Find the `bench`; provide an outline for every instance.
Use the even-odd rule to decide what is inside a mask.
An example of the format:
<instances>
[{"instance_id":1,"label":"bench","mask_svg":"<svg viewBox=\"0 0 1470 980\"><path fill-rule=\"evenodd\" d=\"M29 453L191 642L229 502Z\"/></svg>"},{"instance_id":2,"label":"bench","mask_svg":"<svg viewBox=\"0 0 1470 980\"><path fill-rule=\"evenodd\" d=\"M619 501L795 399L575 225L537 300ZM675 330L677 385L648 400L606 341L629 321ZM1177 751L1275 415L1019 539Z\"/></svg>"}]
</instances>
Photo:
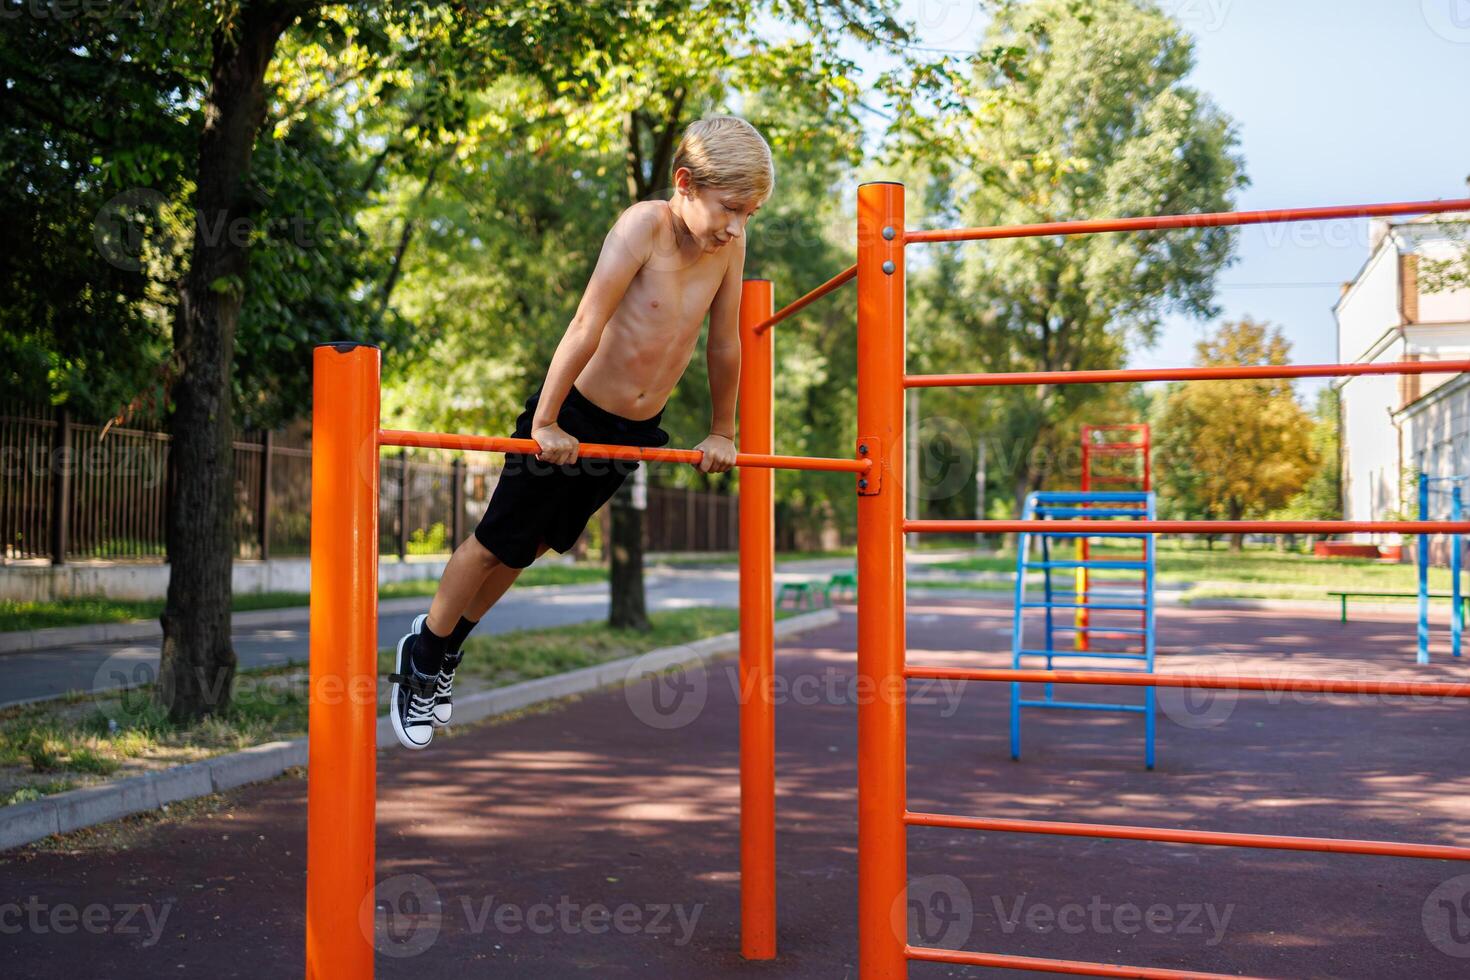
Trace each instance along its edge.
<instances>
[{"instance_id":1,"label":"bench","mask_svg":"<svg viewBox=\"0 0 1470 980\"><path fill-rule=\"evenodd\" d=\"M826 599L829 605L833 603L835 596L855 601L857 593L857 581L855 573L847 572L841 572L831 575L827 582L824 590Z\"/></svg>"},{"instance_id":2,"label":"bench","mask_svg":"<svg viewBox=\"0 0 1470 980\"><path fill-rule=\"evenodd\" d=\"M831 575L824 584L821 580L785 583L780 587L776 600L776 608L787 608L787 600L791 602L790 608L818 608L832 605L835 600L855 600L857 592L856 574L849 572L839 572Z\"/></svg>"},{"instance_id":3,"label":"bench","mask_svg":"<svg viewBox=\"0 0 1470 980\"><path fill-rule=\"evenodd\" d=\"M789 597L793 602L792 608L815 608L825 604L825 594L819 583L807 582L785 583L781 585L776 601L776 608L786 608L785 603Z\"/></svg>"},{"instance_id":4,"label":"bench","mask_svg":"<svg viewBox=\"0 0 1470 980\"><path fill-rule=\"evenodd\" d=\"M1327 595L1338 597L1340 601L1340 622L1344 623L1348 622L1347 610L1349 597L1415 598L1420 594L1416 592L1392 591L1383 591L1329 590ZM1428 597L1432 599L1453 599L1453 595L1449 593L1429 593ZM1461 596L1462 608L1470 608L1470 593Z\"/></svg>"}]
</instances>

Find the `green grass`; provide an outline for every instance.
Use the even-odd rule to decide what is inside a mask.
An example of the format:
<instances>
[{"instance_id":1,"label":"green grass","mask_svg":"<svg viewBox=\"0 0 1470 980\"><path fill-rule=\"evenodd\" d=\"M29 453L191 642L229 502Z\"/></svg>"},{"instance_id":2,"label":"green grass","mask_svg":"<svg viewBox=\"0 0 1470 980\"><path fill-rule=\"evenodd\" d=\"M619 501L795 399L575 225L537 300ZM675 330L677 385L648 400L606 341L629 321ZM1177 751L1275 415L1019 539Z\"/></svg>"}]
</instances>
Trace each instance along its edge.
<instances>
[{"instance_id":1,"label":"green grass","mask_svg":"<svg viewBox=\"0 0 1470 980\"><path fill-rule=\"evenodd\" d=\"M124 776L201 759L274 740L303 736L307 720L307 672L301 665L239 672L230 706L225 713L191 726L174 726L154 701L151 685L105 695L77 694L61 699L0 710L0 804L23 801L93 783L110 775ZM726 607L653 612L649 632L611 630L597 622L469 638L460 675L463 690L480 690L543 677L732 631L738 626L738 611ZM393 649L378 650L381 689L392 666Z\"/></svg>"},{"instance_id":2,"label":"green grass","mask_svg":"<svg viewBox=\"0 0 1470 980\"><path fill-rule=\"evenodd\" d=\"M0 632L31 630L54 627L121 622L138 619L157 620L163 609L163 600L125 600L85 595L42 602L30 601L0 600ZM530 567L520 576L519 584L523 586L581 584L607 581L606 567L596 565L547 563ZM265 593L239 593L232 597L232 610L239 612L254 610L305 607L309 601L309 594L300 592L269 592ZM434 595L438 580L425 578L383 584L379 590L379 599Z\"/></svg>"},{"instance_id":3,"label":"green grass","mask_svg":"<svg viewBox=\"0 0 1470 980\"><path fill-rule=\"evenodd\" d=\"M94 596L80 596L40 602L32 601L0 600L0 632L125 621L137 619L158 619L164 604L162 600L125 600ZM292 592L240 593L232 598L232 611L244 611L307 605L307 594Z\"/></svg>"},{"instance_id":4,"label":"green grass","mask_svg":"<svg viewBox=\"0 0 1470 980\"><path fill-rule=\"evenodd\" d=\"M1175 541L1160 541L1157 556L1159 581L1171 583L1197 583L1190 596L1218 595L1295 598L1325 598L1327 589L1354 589L1417 592L1417 570L1413 564L1385 563L1361 559L1319 559L1310 555L1255 548L1236 553L1221 544L1214 549ZM1014 555L977 557L933 566L942 569L966 571L1015 571ZM1430 591L1448 591L1451 583L1448 568L1430 568ZM1137 554L1127 549L1094 545L1093 556Z\"/></svg>"},{"instance_id":5,"label":"green grass","mask_svg":"<svg viewBox=\"0 0 1470 980\"><path fill-rule=\"evenodd\" d=\"M978 571L1015 573L1016 561L1013 553L1001 552L996 554L984 555L977 555L954 561L935 563L924 567L931 569L974 572Z\"/></svg>"}]
</instances>

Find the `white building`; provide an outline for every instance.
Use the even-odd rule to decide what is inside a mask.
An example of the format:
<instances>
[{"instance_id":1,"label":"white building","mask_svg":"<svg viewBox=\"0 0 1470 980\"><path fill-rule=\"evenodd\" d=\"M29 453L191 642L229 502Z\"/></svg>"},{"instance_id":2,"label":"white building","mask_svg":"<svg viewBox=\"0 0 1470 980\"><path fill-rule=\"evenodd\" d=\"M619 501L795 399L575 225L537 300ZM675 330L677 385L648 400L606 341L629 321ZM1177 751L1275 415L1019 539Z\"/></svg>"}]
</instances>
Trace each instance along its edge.
<instances>
[{"instance_id":1,"label":"white building","mask_svg":"<svg viewBox=\"0 0 1470 980\"><path fill-rule=\"evenodd\" d=\"M1432 373L1420 375L1367 375L1341 379L1343 517L1348 520L1414 519L1417 515L1416 475L1423 471L1435 476L1470 474L1470 374ZM1374 219L1370 226L1370 256L1354 281L1345 284L1336 308L1338 360L1345 363L1470 359L1470 289L1432 292L1421 289L1420 272L1426 262L1457 258L1470 244L1470 215L1460 214L1403 219ZM1357 535L1360 540L1396 544L1397 536ZM1448 499L1436 496L1438 511L1432 517L1448 518ZM1466 483L1466 506L1470 512L1470 480Z\"/></svg>"}]
</instances>

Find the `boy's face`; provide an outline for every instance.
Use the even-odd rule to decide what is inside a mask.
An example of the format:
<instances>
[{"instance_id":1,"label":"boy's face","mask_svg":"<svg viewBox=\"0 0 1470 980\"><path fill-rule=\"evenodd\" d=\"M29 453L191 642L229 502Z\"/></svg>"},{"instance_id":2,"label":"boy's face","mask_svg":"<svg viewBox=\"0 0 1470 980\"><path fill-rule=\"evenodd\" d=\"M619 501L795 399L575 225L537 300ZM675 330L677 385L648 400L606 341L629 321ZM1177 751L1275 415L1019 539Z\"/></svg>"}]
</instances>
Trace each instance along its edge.
<instances>
[{"instance_id":1,"label":"boy's face","mask_svg":"<svg viewBox=\"0 0 1470 980\"><path fill-rule=\"evenodd\" d=\"M717 252L744 236L748 221L760 208L760 203L742 199L734 192L725 189L699 187L688 180L686 171L679 171L685 179L679 181L679 191L685 202L681 214L691 233L698 239L706 253Z\"/></svg>"}]
</instances>

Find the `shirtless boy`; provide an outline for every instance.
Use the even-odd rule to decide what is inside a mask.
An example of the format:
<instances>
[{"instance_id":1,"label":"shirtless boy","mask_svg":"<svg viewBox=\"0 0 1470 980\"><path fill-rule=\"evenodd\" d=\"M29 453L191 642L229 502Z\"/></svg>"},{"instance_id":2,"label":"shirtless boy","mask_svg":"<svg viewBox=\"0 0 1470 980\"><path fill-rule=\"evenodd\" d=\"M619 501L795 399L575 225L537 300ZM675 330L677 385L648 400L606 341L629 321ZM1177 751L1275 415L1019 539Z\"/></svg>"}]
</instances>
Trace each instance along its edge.
<instances>
[{"instance_id":1,"label":"shirtless boy","mask_svg":"<svg viewBox=\"0 0 1470 980\"><path fill-rule=\"evenodd\" d=\"M563 553L575 543L590 518L637 467L636 461L578 460L579 442L661 447L669 438L658 426L665 403L692 358L705 314L709 316L707 359L712 408L709 435L698 447L703 472L725 472L735 464L735 413L740 362L738 316L748 220L771 194L774 176L769 147L751 124L733 117L709 117L690 126L672 160L674 192L671 200L639 202L622 213L607 236L592 277L540 386L526 402L513 435L536 440L540 451L533 456L507 453L503 474L475 534L459 545L447 565L428 613L418 617L399 643L389 698L394 731L405 748L424 749L452 714L452 686L466 636L528 566L549 547Z\"/></svg>"}]
</instances>

